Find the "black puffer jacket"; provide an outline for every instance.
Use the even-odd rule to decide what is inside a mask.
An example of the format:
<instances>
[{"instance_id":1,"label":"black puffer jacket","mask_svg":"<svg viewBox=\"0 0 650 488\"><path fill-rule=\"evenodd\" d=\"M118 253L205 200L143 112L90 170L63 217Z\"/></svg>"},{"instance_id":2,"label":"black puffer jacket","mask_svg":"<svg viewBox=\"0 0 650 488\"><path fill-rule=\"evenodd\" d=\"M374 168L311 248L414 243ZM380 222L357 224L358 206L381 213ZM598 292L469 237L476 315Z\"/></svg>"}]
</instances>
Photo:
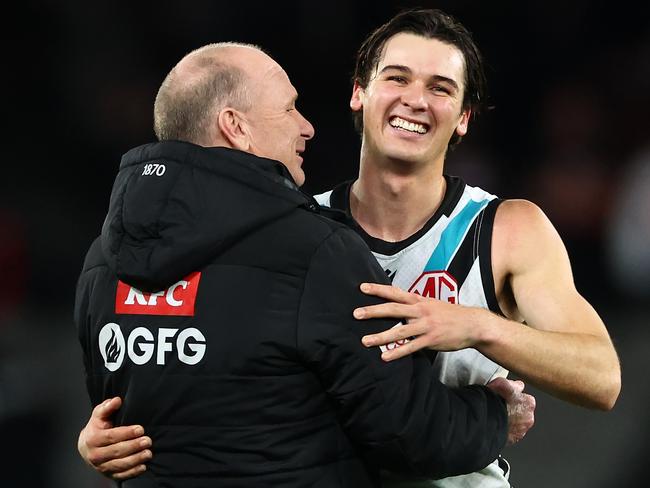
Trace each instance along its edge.
<instances>
[{"instance_id":1,"label":"black puffer jacket","mask_svg":"<svg viewBox=\"0 0 650 488\"><path fill-rule=\"evenodd\" d=\"M381 361L379 348L364 349L360 337L395 325L390 321L355 321L351 315L354 307L377 302L357 289L362 281L386 282L385 275L359 237L343 225L323 216L313 200L298 191L282 164L224 148L204 148L183 142L164 142L137 147L123 156L101 237L90 248L78 283L75 318L84 355L88 387L93 405L114 394L124 397L117 424L141 423L153 440L154 457L144 475L122 483L126 488L245 486L360 487L377 485L377 467L424 476L439 477L481 469L496 457L505 441L507 420L503 401L483 386L449 390L431 376L429 359L417 354L388 364Z\"/></svg>"}]
</instances>

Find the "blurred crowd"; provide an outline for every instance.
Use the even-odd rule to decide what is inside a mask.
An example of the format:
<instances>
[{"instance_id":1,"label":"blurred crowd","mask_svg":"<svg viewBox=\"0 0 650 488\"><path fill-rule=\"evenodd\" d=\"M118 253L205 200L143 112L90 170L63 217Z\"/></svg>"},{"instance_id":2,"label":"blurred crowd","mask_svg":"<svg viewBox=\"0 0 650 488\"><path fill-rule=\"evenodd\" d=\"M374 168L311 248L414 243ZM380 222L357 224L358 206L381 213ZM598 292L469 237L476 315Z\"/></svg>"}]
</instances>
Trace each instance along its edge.
<instances>
[{"instance_id":1,"label":"blurred crowd","mask_svg":"<svg viewBox=\"0 0 650 488\"><path fill-rule=\"evenodd\" d=\"M158 86L173 64L190 50L210 42L232 40L259 44L284 66L300 94L299 108L315 124L316 136L305 154L306 190L315 194L357 174L358 137L353 130L348 104L355 49L369 31L405 6L439 7L459 18L471 30L487 62L491 110L477 116L462 144L448 155L447 171L503 197L532 199L546 212L563 238L572 261L577 287L605 317L623 362L623 394L613 413L596 415L540 396L538 425L514 455L520 464L541 465L568 473L594 469L593 460L611 459L608 475L556 483L552 486L585 487L633 486L634 459L648 459L648 420L634 417L648 408L648 388L641 374L649 364L645 356L650 293L650 22L633 3L578 0L521 2L423 1L235 2L195 1L123 2L27 1L18 6L16 30L5 67L11 74L8 151L0 195L0 437L10 440L10 454L2 457L3 486L48 487L99 487L108 485L76 459L75 439L91 408L83 384L81 356L71 318L75 283L87 247L100 230L120 156L132 146L153 141L152 106ZM619 445L577 446L563 454L579 466L548 463L542 439L562 447L567 432L558 428L582 421L586 426L623 433L634 426L635 438ZM551 486L517 473L516 464L512 476L525 487Z\"/></svg>"}]
</instances>

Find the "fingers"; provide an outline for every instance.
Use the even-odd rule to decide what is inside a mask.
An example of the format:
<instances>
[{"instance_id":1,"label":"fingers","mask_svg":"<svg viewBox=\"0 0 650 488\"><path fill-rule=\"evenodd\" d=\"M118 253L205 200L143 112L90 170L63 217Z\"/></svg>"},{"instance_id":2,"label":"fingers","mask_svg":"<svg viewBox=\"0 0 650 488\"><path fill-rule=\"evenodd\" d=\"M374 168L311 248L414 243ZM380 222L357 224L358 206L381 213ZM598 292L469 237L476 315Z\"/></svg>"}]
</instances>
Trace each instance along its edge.
<instances>
[{"instance_id":1,"label":"fingers","mask_svg":"<svg viewBox=\"0 0 650 488\"><path fill-rule=\"evenodd\" d=\"M383 361L389 362L406 356L426 347L426 343L420 338L414 338L416 339L409 340L401 344L395 342L395 347L386 351L382 353L381 357Z\"/></svg>"},{"instance_id":2,"label":"fingers","mask_svg":"<svg viewBox=\"0 0 650 488\"><path fill-rule=\"evenodd\" d=\"M414 311L411 306L393 302L388 302L388 303L356 308L353 312L354 317L357 319L386 318L394 318L398 319L403 318L413 318L416 316Z\"/></svg>"},{"instance_id":3,"label":"fingers","mask_svg":"<svg viewBox=\"0 0 650 488\"><path fill-rule=\"evenodd\" d=\"M401 324L401 323L388 330L381 333L364 336L361 342L367 347L379 346L382 351L381 358L386 362L392 361L413 353L428 346L425 337L420 335L422 332L421 327L417 324Z\"/></svg>"},{"instance_id":4,"label":"fingers","mask_svg":"<svg viewBox=\"0 0 650 488\"><path fill-rule=\"evenodd\" d=\"M520 380L510 380L506 378L501 377L497 377L488 383L487 386L490 388L507 401L508 401L516 395L521 393L526 385Z\"/></svg>"},{"instance_id":5,"label":"fingers","mask_svg":"<svg viewBox=\"0 0 650 488\"><path fill-rule=\"evenodd\" d=\"M528 415L527 419L528 425L527 430L531 428L534 424L535 417L534 414L536 407L536 401L534 396L528 394L524 394L525 399L526 409L528 411Z\"/></svg>"},{"instance_id":6,"label":"fingers","mask_svg":"<svg viewBox=\"0 0 650 488\"><path fill-rule=\"evenodd\" d=\"M152 452L148 448L125 457L116 459L112 459L97 466L97 470L103 474L117 480L122 480L137 476L146 470L145 463L151 460L152 456Z\"/></svg>"},{"instance_id":7,"label":"fingers","mask_svg":"<svg viewBox=\"0 0 650 488\"><path fill-rule=\"evenodd\" d=\"M363 293L383 298L390 301L406 304L411 304L419 302L419 296L413 293L410 293L394 286L371 283L364 283L359 287Z\"/></svg>"},{"instance_id":8,"label":"fingers","mask_svg":"<svg viewBox=\"0 0 650 488\"><path fill-rule=\"evenodd\" d=\"M144 428L139 425L133 425L129 426L124 426L103 430L96 433L93 437L93 445L99 447L116 445L125 442L143 440Z\"/></svg>"},{"instance_id":9,"label":"fingers","mask_svg":"<svg viewBox=\"0 0 650 488\"><path fill-rule=\"evenodd\" d=\"M508 439L507 444L510 445L520 441L534 424L535 419L534 415L534 411L536 407L536 401L534 396L521 392L512 395L507 401L508 417Z\"/></svg>"},{"instance_id":10,"label":"fingers","mask_svg":"<svg viewBox=\"0 0 650 488\"><path fill-rule=\"evenodd\" d=\"M524 391L524 382L520 380L511 380L504 378L507 382L503 387L508 390L510 396L512 397L519 394Z\"/></svg>"},{"instance_id":11,"label":"fingers","mask_svg":"<svg viewBox=\"0 0 650 488\"><path fill-rule=\"evenodd\" d=\"M526 394L521 394L520 403L517 408L518 414L510 419L510 423L507 444L511 445L516 443L523 439L526 434L534 424L535 420L534 413L536 406L536 402L533 396Z\"/></svg>"},{"instance_id":12,"label":"fingers","mask_svg":"<svg viewBox=\"0 0 650 488\"><path fill-rule=\"evenodd\" d=\"M125 480L139 475L146 471L146 465L142 464L138 464L138 465L126 471L122 472L117 472L112 474L111 477L116 480Z\"/></svg>"},{"instance_id":13,"label":"fingers","mask_svg":"<svg viewBox=\"0 0 650 488\"><path fill-rule=\"evenodd\" d=\"M152 444L151 438L145 436L134 439L114 443L101 447L95 447L88 450L87 462L102 472L105 473L123 472L151 459L153 453L148 449Z\"/></svg>"},{"instance_id":14,"label":"fingers","mask_svg":"<svg viewBox=\"0 0 650 488\"><path fill-rule=\"evenodd\" d=\"M89 464L96 467L109 460L126 456L151 446L151 439L143 435L144 431L143 427L138 425L134 426L126 426L106 429L96 428L89 424L80 433L78 440L78 450L83 459Z\"/></svg>"},{"instance_id":15,"label":"fingers","mask_svg":"<svg viewBox=\"0 0 650 488\"><path fill-rule=\"evenodd\" d=\"M535 398L531 395L523 393L524 385L523 381L519 380L514 381L499 377L489 382L487 386L501 396L506 402L508 417L508 428L507 445L511 445L520 441L534 424L534 412L536 405Z\"/></svg>"},{"instance_id":16,"label":"fingers","mask_svg":"<svg viewBox=\"0 0 650 488\"><path fill-rule=\"evenodd\" d=\"M505 378L501 377L497 377L489 382L486 386L491 389L500 396L506 400L511 396L512 388L509 384L509 380Z\"/></svg>"},{"instance_id":17,"label":"fingers","mask_svg":"<svg viewBox=\"0 0 650 488\"><path fill-rule=\"evenodd\" d=\"M422 332L417 328L415 324L397 324L397 325L387 330L380 333L367 335L362 337L362 344L367 347L380 346L384 346L393 343L397 343L406 339L419 335Z\"/></svg>"},{"instance_id":18,"label":"fingers","mask_svg":"<svg viewBox=\"0 0 650 488\"><path fill-rule=\"evenodd\" d=\"M524 386L525 386L522 380L510 380L506 379L507 383L508 381L509 388L511 388L511 394L518 394L522 392L523 392Z\"/></svg>"},{"instance_id":19,"label":"fingers","mask_svg":"<svg viewBox=\"0 0 650 488\"><path fill-rule=\"evenodd\" d=\"M112 423L111 418L115 413L121 407L122 401L120 397L114 397L106 400L94 408L91 415L90 422L95 424L101 428L108 428L112 427Z\"/></svg>"}]
</instances>

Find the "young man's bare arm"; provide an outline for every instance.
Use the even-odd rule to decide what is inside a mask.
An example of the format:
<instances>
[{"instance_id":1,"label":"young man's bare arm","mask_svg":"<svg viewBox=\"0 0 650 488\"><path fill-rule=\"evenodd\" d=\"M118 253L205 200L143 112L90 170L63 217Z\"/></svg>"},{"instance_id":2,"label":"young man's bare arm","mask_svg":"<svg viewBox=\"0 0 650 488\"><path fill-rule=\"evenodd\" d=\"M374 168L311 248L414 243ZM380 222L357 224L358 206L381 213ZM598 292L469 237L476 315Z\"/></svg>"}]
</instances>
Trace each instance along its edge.
<instances>
[{"instance_id":1,"label":"young man's bare arm","mask_svg":"<svg viewBox=\"0 0 650 488\"><path fill-rule=\"evenodd\" d=\"M365 292L380 296L394 302L355 310L357 318L385 317L406 318L409 324L363 339L366 345L386 344L410 337L415 338L403 346L385 353L385 360L392 360L425 347L447 351L473 347L529 382L559 397L587 407L607 410L612 408L620 392L620 367L615 350L603 322L590 304L579 294L574 285L569 259L562 241L550 222L537 206L521 199L501 203L495 218L492 257L498 298L506 298L511 293L509 315L515 320L504 318L484 309L454 305L404 292L396 288L370 284Z\"/></svg>"}]
</instances>

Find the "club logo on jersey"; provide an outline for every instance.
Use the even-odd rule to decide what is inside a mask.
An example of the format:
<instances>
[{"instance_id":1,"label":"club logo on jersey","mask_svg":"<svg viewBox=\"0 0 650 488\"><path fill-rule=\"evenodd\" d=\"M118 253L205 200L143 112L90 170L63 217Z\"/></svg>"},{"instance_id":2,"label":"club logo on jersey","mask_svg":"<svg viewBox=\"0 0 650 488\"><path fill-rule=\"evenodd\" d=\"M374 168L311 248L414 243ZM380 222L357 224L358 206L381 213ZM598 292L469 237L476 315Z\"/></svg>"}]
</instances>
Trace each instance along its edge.
<instances>
[{"instance_id":1,"label":"club logo on jersey","mask_svg":"<svg viewBox=\"0 0 650 488\"><path fill-rule=\"evenodd\" d=\"M204 357L206 350L206 338L201 331L193 327L181 330L177 328L157 328L157 335L146 327L137 327L132 330L125 341L124 335L119 325L115 323L106 323L99 332L99 348L106 368L112 372L118 370L122 365L126 356L134 365L143 365L154 359L157 365L165 365L169 355L175 348L177 357L180 362L190 366L199 363Z\"/></svg>"},{"instance_id":2,"label":"club logo on jersey","mask_svg":"<svg viewBox=\"0 0 650 488\"><path fill-rule=\"evenodd\" d=\"M201 272L194 272L183 279L172 285L168 289L150 293L143 292L118 280L115 305L115 313L122 314L160 315L194 316L195 310L195 302L201 275Z\"/></svg>"},{"instance_id":3,"label":"club logo on jersey","mask_svg":"<svg viewBox=\"0 0 650 488\"><path fill-rule=\"evenodd\" d=\"M458 302L458 286L454 277L445 270L439 271L425 271L420 276L411 286L408 291L426 297L431 297L454 304Z\"/></svg>"}]
</instances>

